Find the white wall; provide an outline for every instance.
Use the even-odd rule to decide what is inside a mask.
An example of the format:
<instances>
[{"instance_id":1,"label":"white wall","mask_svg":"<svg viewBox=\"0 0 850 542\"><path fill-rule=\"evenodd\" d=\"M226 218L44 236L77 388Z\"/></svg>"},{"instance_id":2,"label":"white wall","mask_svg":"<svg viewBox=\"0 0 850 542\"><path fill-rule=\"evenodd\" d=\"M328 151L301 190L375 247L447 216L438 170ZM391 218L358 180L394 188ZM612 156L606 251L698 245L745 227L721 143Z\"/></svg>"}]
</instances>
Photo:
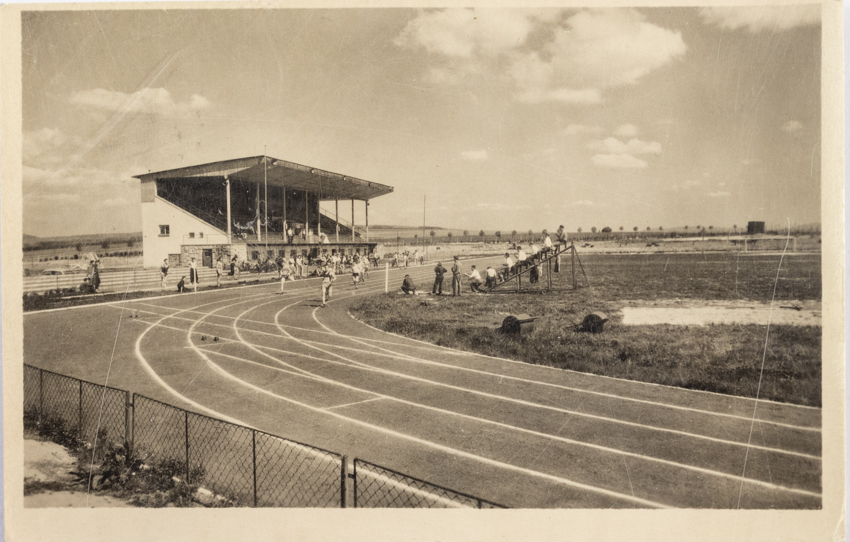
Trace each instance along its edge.
<instances>
[{"instance_id":1,"label":"white wall","mask_svg":"<svg viewBox=\"0 0 850 542\"><path fill-rule=\"evenodd\" d=\"M203 233L205 240L209 235L215 242L219 242L226 233L201 220L190 213L157 196L151 202L142 202L143 267L158 267L169 254L180 254L184 239L190 232L195 234L197 240L203 242L199 235ZM160 236L160 225L169 225L170 231L169 236Z\"/></svg>"}]
</instances>

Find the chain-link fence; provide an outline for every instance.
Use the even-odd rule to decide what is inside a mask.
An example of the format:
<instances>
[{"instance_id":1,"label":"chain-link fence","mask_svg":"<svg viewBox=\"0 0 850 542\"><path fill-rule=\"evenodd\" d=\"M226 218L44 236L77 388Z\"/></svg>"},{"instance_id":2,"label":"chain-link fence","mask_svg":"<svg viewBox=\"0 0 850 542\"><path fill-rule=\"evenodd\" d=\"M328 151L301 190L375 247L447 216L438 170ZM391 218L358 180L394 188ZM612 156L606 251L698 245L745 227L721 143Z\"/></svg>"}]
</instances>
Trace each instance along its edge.
<instances>
[{"instance_id":1,"label":"chain-link fence","mask_svg":"<svg viewBox=\"0 0 850 542\"><path fill-rule=\"evenodd\" d=\"M24 365L24 408L26 413L40 420L50 419L61 422L65 430L73 434L82 441L95 443L95 436L99 448L103 448L108 443L121 443L129 440L129 428L127 407L129 403L129 393L123 390L96 384Z\"/></svg>"},{"instance_id":2,"label":"chain-link fence","mask_svg":"<svg viewBox=\"0 0 850 542\"><path fill-rule=\"evenodd\" d=\"M355 458L352 475L354 479L354 506L364 508L507 508L501 505L418 479L378 465Z\"/></svg>"},{"instance_id":3,"label":"chain-link fence","mask_svg":"<svg viewBox=\"0 0 850 542\"><path fill-rule=\"evenodd\" d=\"M143 455L169 462L192 484L197 484L236 505L262 507L345 507L347 502L347 479L354 479L353 503L355 507L451 507L504 508L497 504L432 484L362 460L354 459L354 473L347 474L347 458L340 454L192 412L137 394L84 381L26 365L24 369L24 415L59 419L83 441L94 444L96 435L98 448L103 449L107 443L128 443Z\"/></svg>"}]
</instances>

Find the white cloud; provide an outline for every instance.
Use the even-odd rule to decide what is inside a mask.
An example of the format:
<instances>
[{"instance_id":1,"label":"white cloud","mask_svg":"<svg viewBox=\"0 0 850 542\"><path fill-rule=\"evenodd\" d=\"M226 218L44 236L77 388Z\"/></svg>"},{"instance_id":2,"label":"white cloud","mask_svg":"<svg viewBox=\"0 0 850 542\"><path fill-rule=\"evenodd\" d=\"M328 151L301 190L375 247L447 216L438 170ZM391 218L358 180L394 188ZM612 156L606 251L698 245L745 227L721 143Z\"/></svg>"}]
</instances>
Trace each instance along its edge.
<instances>
[{"instance_id":1,"label":"white cloud","mask_svg":"<svg viewBox=\"0 0 850 542\"><path fill-rule=\"evenodd\" d=\"M587 145L589 149L597 152L609 154L652 154L659 155L662 151L662 147L660 143L656 142L647 142L634 138L625 143L613 137L610 137L603 140L596 140L591 142Z\"/></svg>"},{"instance_id":2,"label":"white cloud","mask_svg":"<svg viewBox=\"0 0 850 542\"><path fill-rule=\"evenodd\" d=\"M648 164L644 161L629 154L598 154L591 157L594 164L600 167L623 169L641 169L646 168Z\"/></svg>"},{"instance_id":3,"label":"white cloud","mask_svg":"<svg viewBox=\"0 0 850 542\"><path fill-rule=\"evenodd\" d=\"M788 133L793 133L801 130L804 126L799 121L791 120L784 123L781 127L782 130Z\"/></svg>"},{"instance_id":4,"label":"white cloud","mask_svg":"<svg viewBox=\"0 0 850 542\"><path fill-rule=\"evenodd\" d=\"M568 101L572 103L599 103L603 89L636 84L645 75L683 55L687 48L680 32L666 29L647 22L641 13L633 9L582 10L564 21L564 27L555 33L554 40L546 44L541 52L518 53L509 71L520 88L519 99L526 101Z\"/></svg>"},{"instance_id":5,"label":"white cloud","mask_svg":"<svg viewBox=\"0 0 850 542\"><path fill-rule=\"evenodd\" d=\"M581 10L563 21L565 12L555 10L493 9L446 9L442 10L419 10L393 42L401 48L425 51L433 56L423 77L428 83L440 85L464 84L476 75L488 81L507 76L516 87L515 99L530 103L554 102L581 105L602 103L604 89L636 84L643 76L683 55L686 49L681 33L650 24L638 10L630 9Z\"/></svg>"},{"instance_id":6,"label":"white cloud","mask_svg":"<svg viewBox=\"0 0 850 542\"><path fill-rule=\"evenodd\" d=\"M180 102L175 102L169 91L163 88L148 88L129 94L118 91L112 91L98 88L91 90L73 93L69 101L74 104L107 111L121 111L125 113L141 113L167 117L179 117L188 115L210 107L210 101L201 95L193 94L188 101Z\"/></svg>"},{"instance_id":7,"label":"white cloud","mask_svg":"<svg viewBox=\"0 0 850 542\"><path fill-rule=\"evenodd\" d=\"M472 150L468 151L464 151L460 153L461 158L465 160L472 161L484 161L488 159L488 154L486 150Z\"/></svg>"},{"instance_id":8,"label":"white cloud","mask_svg":"<svg viewBox=\"0 0 850 542\"><path fill-rule=\"evenodd\" d=\"M491 55L498 54L523 44L533 27L532 14L525 10L497 9L446 9L434 11L419 10L416 17L410 20L399 36L393 41L397 46L410 48L423 47L426 51L450 57L470 58L476 53Z\"/></svg>"},{"instance_id":9,"label":"white cloud","mask_svg":"<svg viewBox=\"0 0 850 542\"><path fill-rule=\"evenodd\" d=\"M614 133L616 136L625 138L630 137L635 137L639 131L638 127L632 124L624 124L618 127L617 127Z\"/></svg>"},{"instance_id":10,"label":"white cloud","mask_svg":"<svg viewBox=\"0 0 850 542\"><path fill-rule=\"evenodd\" d=\"M55 150L65 142L66 138L64 134L57 128L45 128L40 129L23 133L22 146L23 161L28 162L43 155L44 154Z\"/></svg>"},{"instance_id":11,"label":"white cloud","mask_svg":"<svg viewBox=\"0 0 850 542\"><path fill-rule=\"evenodd\" d=\"M733 29L745 28L752 32L784 30L800 26L819 25L821 20L819 4L811 4L807 5L760 6L752 7L709 7L699 10L704 23L713 24L725 29Z\"/></svg>"},{"instance_id":12,"label":"white cloud","mask_svg":"<svg viewBox=\"0 0 850 542\"><path fill-rule=\"evenodd\" d=\"M727 191L720 191L716 192L709 192L706 196L713 198L719 198L728 197L732 194L731 193Z\"/></svg>"},{"instance_id":13,"label":"white cloud","mask_svg":"<svg viewBox=\"0 0 850 542\"><path fill-rule=\"evenodd\" d=\"M597 134L602 132L602 127L598 126L587 125L579 124L570 124L560 132L564 135L574 135L587 133L590 134Z\"/></svg>"}]
</instances>

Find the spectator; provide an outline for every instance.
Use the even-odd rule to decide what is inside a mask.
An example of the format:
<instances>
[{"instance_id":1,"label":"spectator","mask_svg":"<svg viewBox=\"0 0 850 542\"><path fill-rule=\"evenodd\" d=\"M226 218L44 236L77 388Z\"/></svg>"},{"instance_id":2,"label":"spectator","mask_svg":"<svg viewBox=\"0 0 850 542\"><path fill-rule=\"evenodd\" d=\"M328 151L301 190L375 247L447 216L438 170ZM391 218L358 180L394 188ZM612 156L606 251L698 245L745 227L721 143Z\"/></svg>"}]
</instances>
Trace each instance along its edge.
<instances>
[{"instance_id":1,"label":"spectator","mask_svg":"<svg viewBox=\"0 0 850 542\"><path fill-rule=\"evenodd\" d=\"M442 287L444 275L447 271L442 265L439 261L434 269L435 275L435 279L434 284L432 290L432 294L438 295L442 295Z\"/></svg>"},{"instance_id":2,"label":"spectator","mask_svg":"<svg viewBox=\"0 0 850 542\"><path fill-rule=\"evenodd\" d=\"M416 295L417 293L415 285L412 279L409 275L405 275L401 289L406 294L412 295Z\"/></svg>"},{"instance_id":3,"label":"spectator","mask_svg":"<svg viewBox=\"0 0 850 542\"><path fill-rule=\"evenodd\" d=\"M223 271L223 266L222 259L223 258L219 257L216 262L216 268L215 266L216 274L216 287L221 287L221 278Z\"/></svg>"},{"instance_id":4,"label":"spectator","mask_svg":"<svg viewBox=\"0 0 850 542\"><path fill-rule=\"evenodd\" d=\"M517 273L523 267L527 267L529 263L527 260L527 256L522 246L519 246L518 249L516 267Z\"/></svg>"},{"instance_id":5,"label":"spectator","mask_svg":"<svg viewBox=\"0 0 850 542\"><path fill-rule=\"evenodd\" d=\"M485 287L490 288L495 287L497 282L497 273L492 267L488 266L486 270Z\"/></svg>"},{"instance_id":6,"label":"spectator","mask_svg":"<svg viewBox=\"0 0 850 542\"><path fill-rule=\"evenodd\" d=\"M454 260L453 265L451 269L453 275L452 282L453 296L461 296L461 292L462 278L461 280L462 267L459 261L458 256L454 256Z\"/></svg>"},{"instance_id":7,"label":"spectator","mask_svg":"<svg viewBox=\"0 0 850 542\"><path fill-rule=\"evenodd\" d=\"M559 245L567 246L567 237L563 226L561 224L556 232L556 240Z\"/></svg>"},{"instance_id":8,"label":"spectator","mask_svg":"<svg viewBox=\"0 0 850 542\"><path fill-rule=\"evenodd\" d=\"M505 253L505 260L502 266L502 280L507 280L514 271L514 260L510 257L509 253Z\"/></svg>"},{"instance_id":9,"label":"spectator","mask_svg":"<svg viewBox=\"0 0 850 542\"><path fill-rule=\"evenodd\" d=\"M197 285L199 281L198 276L195 259L196 258L192 257L190 262L189 269L190 273L189 278L194 291L197 292Z\"/></svg>"},{"instance_id":10,"label":"spectator","mask_svg":"<svg viewBox=\"0 0 850 542\"><path fill-rule=\"evenodd\" d=\"M477 270L475 265L472 265L470 273L466 275L470 280L470 286L472 292L477 293L481 292L480 286L482 283L480 274Z\"/></svg>"},{"instance_id":11,"label":"spectator","mask_svg":"<svg viewBox=\"0 0 850 542\"><path fill-rule=\"evenodd\" d=\"M553 250L553 244L551 239L548 233L544 232L544 246L540 254L544 256Z\"/></svg>"},{"instance_id":12,"label":"spectator","mask_svg":"<svg viewBox=\"0 0 850 542\"><path fill-rule=\"evenodd\" d=\"M180 280L177 284L177 291L182 294L185 290L185 281L186 277L182 276Z\"/></svg>"},{"instance_id":13,"label":"spectator","mask_svg":"<svg viewBox=\"0 0 850 542\"><path fill-rule=\"evenodd\" d=\"M285 259L281 258L281 266L279 270L280 284L280 292L277 294L284 294L284 285L291 275L291 271L289 266Z\"/></svg>"}]
</instances>

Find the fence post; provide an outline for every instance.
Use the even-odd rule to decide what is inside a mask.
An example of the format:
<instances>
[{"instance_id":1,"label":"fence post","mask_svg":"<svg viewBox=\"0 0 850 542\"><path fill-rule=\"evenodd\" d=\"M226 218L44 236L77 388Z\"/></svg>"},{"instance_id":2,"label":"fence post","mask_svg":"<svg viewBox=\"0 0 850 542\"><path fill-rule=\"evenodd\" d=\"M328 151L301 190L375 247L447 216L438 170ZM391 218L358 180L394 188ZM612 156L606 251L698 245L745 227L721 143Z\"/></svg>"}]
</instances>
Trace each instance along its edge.
<instances>
[{"instance_id":1,"label":"fence post","mask_svg":"<svg viewBox=\"0 0 850 542\"><path fill-rule=\"evenodd\" d=\"M358 508L358 501L357 478L357 458L355 458L352 463L353 467L353 472L350 476L354 479L353 486L353 504L354 508Z\"/></svg>"},{"instance_id":2,"label":"fence post","mask_svg":"<svg viewBox=\"0 0 850 542\"><path fill-rule=\"evenodd\" d=\"M188 416L188 411L184 411L185 437L185 458L186 478L186 482L188 485L190 481L189 478L190 467L189 460L189 439Z\"/></svg>"},{"instance_id":3,"label":"fence post","mask_svg":"<svg viewBox=\"0 0 850 542\"><path fill-rule=\"evenodd\" d=\"M81 379L79 382L79 391L78 414L78 438L82 440L83 439L82 422L82 385L83 383Z\"/></svg>"},{"instance_id":4,"label":"fence post","mask_svg":"<svg viewBox=\"0 0 850 542\"><path fill-rule=\"evenodd\" d=\"M44 372L42 369L38 369L39 373L39 420L44 414L44 399L43 382L43 378Z\"/></svg>"},{"instance_id":5,"label":"fence post","mask_svg":"<svg viewBox=\"0 0 850 542\"><path fill-rule=\"evenodd\" d=\"M252 452L253 474L253 506L257 508L257 471L256 448L256 430L252 430Z\"/></svg>"},{"instance_id":6,"label":"fence post","mask_svg":"<svg viewBox=\"0 0 850 542\"><path fill-rule=\"evenodd\" d=\"M124 441L132 450L134 447L134 410L134 399L133 394L129 391L125 391L125 430Z\"/></svg>"},{"instance_id":7,"label":"fence post","mask_svg":"<svg viewBox=\"0 0 850 542\"><path fill-rule=\"evenodd\" d=\"M347 470L347 456L343 455L341 465L341 479L340 502L340 508L346 508Z\"/></svg>"}]
</instances>

